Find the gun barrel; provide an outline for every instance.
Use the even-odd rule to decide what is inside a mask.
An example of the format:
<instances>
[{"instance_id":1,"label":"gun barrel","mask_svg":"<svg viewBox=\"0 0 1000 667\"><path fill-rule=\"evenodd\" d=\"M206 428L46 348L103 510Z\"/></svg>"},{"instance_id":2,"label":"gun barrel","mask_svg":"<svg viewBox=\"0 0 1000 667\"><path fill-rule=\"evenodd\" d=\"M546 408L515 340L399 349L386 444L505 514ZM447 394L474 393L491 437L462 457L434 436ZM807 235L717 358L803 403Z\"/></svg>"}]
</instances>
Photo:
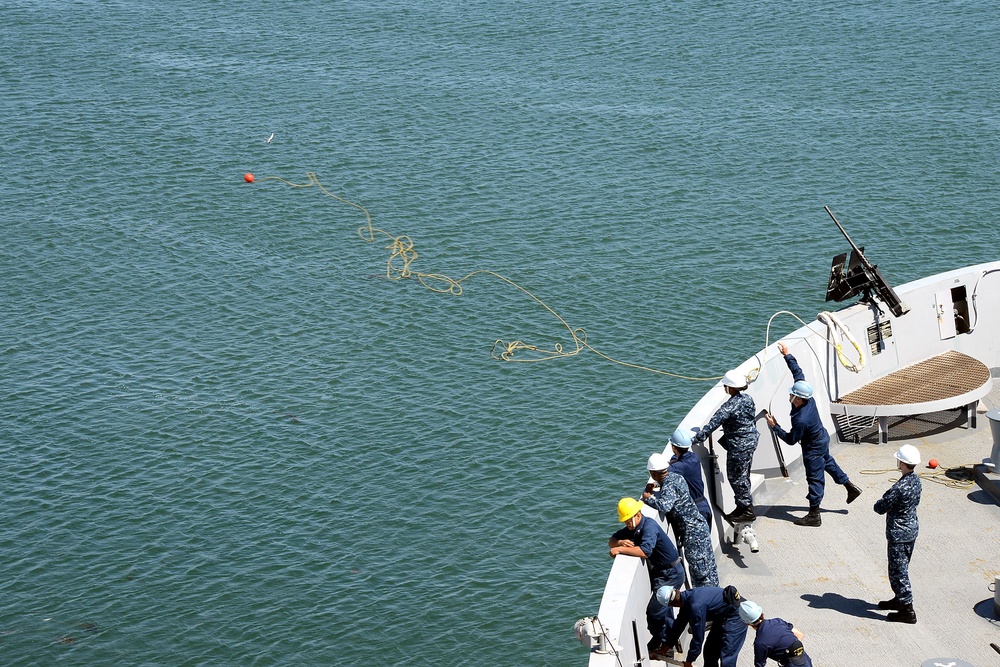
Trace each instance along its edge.
<instances>
[{"instance_id":1,"label":"gun barrel","mask_svg":"<svg viewBox=\"0 0 1000 667\"><path fill-rule=\"evenodd\" d=\"M837 226L853 249L861 259L865 266L870 270L874 269L873 265L868 261L863 252L853 241L849 236L844 228L834 215L828 206L824 206L824 209L828 214Z\"/></svg>"}]
</instances>

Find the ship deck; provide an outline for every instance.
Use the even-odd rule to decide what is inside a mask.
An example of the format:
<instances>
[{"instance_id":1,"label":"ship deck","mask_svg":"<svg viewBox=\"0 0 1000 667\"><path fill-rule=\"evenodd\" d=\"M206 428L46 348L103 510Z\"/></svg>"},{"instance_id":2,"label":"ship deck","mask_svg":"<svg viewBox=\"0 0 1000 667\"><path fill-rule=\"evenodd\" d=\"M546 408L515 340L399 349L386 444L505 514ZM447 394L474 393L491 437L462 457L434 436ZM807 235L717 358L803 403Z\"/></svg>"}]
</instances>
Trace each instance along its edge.
<instances>
[{"instance_id":1,"label":"ship deck","mask_svg":"<svg viewBox=\"0 0 1000 667\"><path fill-rule=\"evenodd\" d=\"M990 644L1000 644L1000 622L994 617L992 583L1000 571L1000 508L994 498L955 468L979 463L991 454L992 438L989 419L980 419L978 428L931 428L918 435L905 434L905 423L891 431L889 444L855 444L835 446L834 457L864 493L848 507L845 490L828 478L820 528L795 526L792 521L806 512L806 484L801 467L790 471L790 478L771 478L757 499L759 553L751 553L747 545L732 546L725 538L718 561L722 585L735 584L744 596L761 604L766 617L782 617L805 633L804 645L817 666L831 667L865 665L920 666L933 659L943 665L958 659L977 667L1000 665L1000 655ZM873 512L873 505L898 477L893 454L903 442L916 445L921 450L923 491L919 510L920 530L910 567L917 625L887 623L876 602L893 597L887 578L885 518ZM749 631L737 665L753 666L753 630ZM995 387L983 400L979 411L1000 406L1000 391ZM931 457L941 462L937 472L925 467Z\"/></svg>"},{"instance_id":2,"label":"ship deck","mask_svg":"<svg viewBox=\"0 0 1000 667\"><path fill-rule=\"evenodd\" d=\"M866 416L878 421L880 437L885 444L889 427L889 416L909 416L962 407L969 425L975 427L978 401L992 390L992 379L990 369L977 359L952 350L888 374L839 398L830 404L831 411L838 415L861 417Z\"/></svg>"},{"instance_id":3,"label":"ship deck","mask_svg":"<svg viewBox=\"0 0 1000 667\"><path fill-rule=\"evenodd\" d=\"M946 401L972 393L981 388L985 389L984 394L990 389L990 370L981 361L955 351L949 351L908 367L902 368L841 397L836 403L854 406L882 406L882 412L890 406L903 406L904 411L895 411L890 414L914 414L905 411L908 406Z\"/></svg>"}]
</instances>

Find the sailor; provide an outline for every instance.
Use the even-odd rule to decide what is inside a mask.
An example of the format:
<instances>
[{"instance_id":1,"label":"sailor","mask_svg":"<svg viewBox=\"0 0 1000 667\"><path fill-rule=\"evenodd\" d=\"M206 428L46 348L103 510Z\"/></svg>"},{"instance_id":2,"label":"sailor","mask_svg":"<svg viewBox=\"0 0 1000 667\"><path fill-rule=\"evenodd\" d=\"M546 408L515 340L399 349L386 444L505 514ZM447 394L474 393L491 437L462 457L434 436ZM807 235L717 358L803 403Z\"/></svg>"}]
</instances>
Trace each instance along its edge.
<instances>
[{"instance_id":1,"label":"sailor","mask_svg":"<svg viewBox=\"0 0 1000 667\"><path fill-rule=\"evenodd\" d=\"M753 399L743 392L748 386L746 376L732 369L723 376L722 384L729 397L717 411L707 424L692 437L692 443L701 443L719 426L723 426L723 435L718 442L726 452L726 472L735 497L736 509L724 516L729 523L750 522L756 520L751 493L750 468L759 437L759 433L755 425L756 409Z\"/></svg>"},{"instance_id":2,"label":"sailor","mask_svg":"<svg viewBox=\"0 0 1000 667\"><path fill-rule=\"evenodd\" d=\"M793 355L789 354L787 345L779 342L777 346L794 378L794 383L790 389L789 401L791 405L791 430L786 432L769 411L765 420L779 438L789 445L801 442L803 463L808 484L807 499L809 506L808 514L793 521L796 525L817 527L821 525L820 506L824 496L825 473L829 473L837 484L844 485L847 490L847 504L852 503L862 492L860 488L853 484L829 452L830 437L819 415L812 386L805 380L805 376Z\"/></svg>"},{"instance_id":3,"label":"sailor","mask_svg":"<svg viewBox=\"0 0 1000 667\"><path fill-rule=\"evenodd\" d=\"M655 520L642 515L643 504L634 498L622 498L618 504L618 521L625 523L625 527L615 532L608 542L611 558L623 554L641 558L647 565L652 592L665 585L679 587L685 582L684 570L676 548L667 535ZM652 638L648 649L665 651L662 645L666 633L673 624L673 610L651 595L647 608L647 625Z\"/></svg>"},{"instance_id":4,"label":"sailor","mask_svg":"<svg viewBox=\"0 0 1000 667\"><path fill-rule=\"evenodd\" d=\"M692 586L719 585L719 578L708 525L692 499L686 482L682 477L669 470L669 460L665 454L655 453L649 457L647 466L652 481L648 484L642 496L644 502L659 511L672 527L690 572ZM660 487L654 492L655 484Z\"/></svg>"},{"instance_id":5,"label":"sailor","mask_svg":"<svg viewBox=\"0 0 1000 667\"><path fill-rule=\"evenodd\" d=\"M673 454L669 461L669 469L672 474L679 474L687 483L690 495L698 510L705 518L709 528L711 530L712 518L712 512L705 496L701 461L697 454L691 451L692 442L689 434L686 430L677 428L669 439L672 448Z\"/></svg>"},{"instance_id":6,"label":"sailor","mask_svg":"<svg viewBox=\"0 0 1000 667\"><path fill-rule=\"evenodd\" d=\"M704 665L715 667L736 667L738 655L745 639L747 628L737 611L742 599L734 587L729 586L724 589L713 585L681 591L669 586L658 588L655 597L679 609L675 622L666 637L666 644L672 646L687 627L691 633L690 643L683 663L684 667L692 667L695 660L704 653ZM706 639L706 628L710 623L711 628Z\"/></svg>"},{"instance_id":7,"label":"sailor","mask_svg":"<svg viewBox=\"0 0 1000 667\"><path fill-rule=\"evenodd\" d=\"M811 658L806 654L801 640L804 635L791 624L780 618L771 618L765 619L761 607L753 601L745 600L740 605L739 614L742 621L755 630L754 651L754 667L765 667L768 657L774 660L782 667L812 667Z\"/></svg>"},{"instance_id":8,"label":"sailor","mask_svg":"<svg viewBox=\"0 0 1000 667\"><path fill-rule=\"evenodd\" d=\"M911 585L908 574L908 568L919 529L917 513L922 487L920 479L913 471L920 462L920 454L915 446L907 444L900 447L895 456L902 477L873 505L877 513L886 515L886 529L889 581L895 596L891 599L878 602L878 609L893 610L886 618L891 622L916 623Z\"/></svg>"}]
</instances>

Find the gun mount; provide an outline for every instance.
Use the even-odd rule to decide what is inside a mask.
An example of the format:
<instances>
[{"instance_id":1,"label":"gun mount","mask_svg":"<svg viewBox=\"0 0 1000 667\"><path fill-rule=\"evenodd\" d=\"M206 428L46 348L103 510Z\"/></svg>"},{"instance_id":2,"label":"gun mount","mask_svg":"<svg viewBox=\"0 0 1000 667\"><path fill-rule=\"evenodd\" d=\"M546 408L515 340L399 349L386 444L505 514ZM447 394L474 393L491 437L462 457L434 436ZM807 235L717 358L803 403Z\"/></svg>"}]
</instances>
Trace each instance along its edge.
<instances>
[{"instance_id":1,"label":"gun mount","mask_svg":"<svg viewBox=\"0 0 1000 667\"><path fill-rule=\"evenodd\" d=\"M826 301L840 302L862 293L861 301L877 306L875 299L881 301L897 318L909 312L909 308L902 302L881 274L876 265L871 264L865 256L863 248L859 248L851 239L843 227L835 217L828 206L823 207L852 247L849 261L846 253L837 255L833 259L826 297Z\"/></svg>"}]
</instances>

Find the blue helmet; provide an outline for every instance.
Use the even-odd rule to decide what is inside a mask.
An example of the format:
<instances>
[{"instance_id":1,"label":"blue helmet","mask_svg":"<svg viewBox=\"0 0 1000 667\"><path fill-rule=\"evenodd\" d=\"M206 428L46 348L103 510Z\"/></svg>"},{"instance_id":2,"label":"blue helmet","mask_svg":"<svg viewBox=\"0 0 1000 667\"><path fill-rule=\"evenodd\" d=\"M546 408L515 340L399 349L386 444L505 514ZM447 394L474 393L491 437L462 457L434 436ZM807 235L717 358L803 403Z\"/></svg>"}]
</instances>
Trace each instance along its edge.
<instances>
[{"instance_id":1,"label":"blue helmet","mask_svg":"<svg viewBox=\"0 0 1000 667\"><path fill-rule=\"evenodd\" d=\"M794 383L791 388L789 393L794 396L804 399L808 399L812 398L814 392L812 386L807 382L803 380L799 380Z\"/></svg>"},{"instance_id":2,"label":"blue helmet","mask_svg":"<svg viewBox=\"0 0 1000 667\"><path fill-rule=\"evenodd\" d=\"M739 615L742 621L747 624L753 624L761 618L763 612L760 606L752 601L746 600L741 603L739 610Z\"/></svg>"},{"instance_id":3,"label":"blue helmet","mask_svg":"<svg viewBox=\"0 0 1000 667\"><path fill-rule=\"evenodd\" d=\"M670 604L671 598L674 591L675 587L671 585L664 585L657 589L655 593L655 597L660 604L666 606Z\"/></svg>"},{"instance_id":4,"label":"blue helmet","mask_svg":"<svg viewBox=\"0 0 1000 667\"><path fill-rule=\"evenodd\" d=\"M669 440L670 444L680 448L687 449L692 448L692 440L689 432L679 427L671 436Z\"/></svg>"}]
</instances>

